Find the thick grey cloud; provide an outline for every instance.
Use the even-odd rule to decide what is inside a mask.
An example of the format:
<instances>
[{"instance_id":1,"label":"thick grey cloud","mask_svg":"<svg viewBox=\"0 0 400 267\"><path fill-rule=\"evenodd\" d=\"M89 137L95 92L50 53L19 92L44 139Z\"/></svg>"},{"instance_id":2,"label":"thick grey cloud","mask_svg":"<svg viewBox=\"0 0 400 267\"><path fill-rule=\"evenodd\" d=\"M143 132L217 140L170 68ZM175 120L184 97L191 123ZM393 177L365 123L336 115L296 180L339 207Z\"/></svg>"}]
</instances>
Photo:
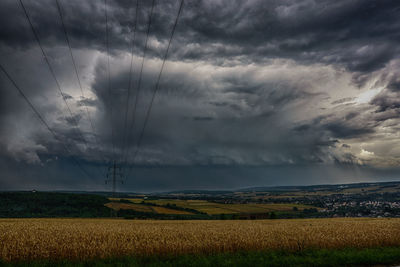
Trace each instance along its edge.
<instances>
[{"instance_id":1,"label":"thick grey cloud","mask_svg":"<svg viewBox=\"0 0 400 267\"><path fill-rule=\"evenodd\" d=\"M400 149L398 142L400 100L400 49L400 4L395 0L314 1L310 0L260 1L203 0L199 1L186 1L171 47L169 56L135 162L138 169L127 189L134 188L136 183L141 183L140 190L174 189L196 187L215 188L284 183L294 184L357 181L362 173L366 179L378 179L377 174L381 170L382 178L395 177L400 161ZM157 1L154 10L139 93L138 85L151 1L139 1L136 38L134 43L131 94L127 102L136 1L108 0L109 54L106 49L104 1L60 1L84 93L80 93L55 1L23 0L62 90L61 95L44 61L18 1L5 0L0 3L0 49L1 61L57 135L57 140L44 128L4 75L0 75L0 161L10 166L0 184L8 188L19 187L9 178L46 188L73 188L80 183L90 186L94 178L84 178L74 164L76 159L102 183L98 168L113 158L123 162L124 154L128 150L128 163L132 163L175 17L179 6L179 0ZM21 166L37 178L36 182L20 171ZM64 173L53 183L46 176L56 176L58 171ZM331 172L329 178L321 178L325 168ZM125 128L126 102L128 104L127 123ZM70 117L64 99L73 113ZM108 80L108 60L110 65L110 80Z\"/></svg>"}]
</instances>

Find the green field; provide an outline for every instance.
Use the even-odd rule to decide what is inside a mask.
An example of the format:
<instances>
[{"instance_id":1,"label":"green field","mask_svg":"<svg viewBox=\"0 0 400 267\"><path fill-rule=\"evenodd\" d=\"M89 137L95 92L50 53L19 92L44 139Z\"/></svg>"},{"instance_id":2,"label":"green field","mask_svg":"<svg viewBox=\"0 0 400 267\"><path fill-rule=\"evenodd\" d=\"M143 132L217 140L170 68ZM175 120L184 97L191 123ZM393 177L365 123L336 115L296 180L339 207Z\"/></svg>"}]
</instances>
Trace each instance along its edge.
<instances>
[{"instance_id":1,"label":"green field","mask_svg":"<svg viewBox=\"0 0 400 267\"><path fill-rule=\"evenodd\" d=\"M391 266L400 263L400 247L390 247L388 248L354 249L334 250L311 250L300 252L290 253L283 251L247 252L246 251L235 253L220 253L212 255L189 255L158 257L123 257L84 261L40 261L13 263L0 262L0 266L8 267L15 266L25 267L30 266L44 267L57 266L67 267L78 266L130 266L134 267L145 266L161 267L174 266L210 267L219 266L224 266L228 267L233 266L265 266L278 267L283 266L287 267L294 266L322 266L332 267L343 266Z\"/></svg>"}]
</instances>

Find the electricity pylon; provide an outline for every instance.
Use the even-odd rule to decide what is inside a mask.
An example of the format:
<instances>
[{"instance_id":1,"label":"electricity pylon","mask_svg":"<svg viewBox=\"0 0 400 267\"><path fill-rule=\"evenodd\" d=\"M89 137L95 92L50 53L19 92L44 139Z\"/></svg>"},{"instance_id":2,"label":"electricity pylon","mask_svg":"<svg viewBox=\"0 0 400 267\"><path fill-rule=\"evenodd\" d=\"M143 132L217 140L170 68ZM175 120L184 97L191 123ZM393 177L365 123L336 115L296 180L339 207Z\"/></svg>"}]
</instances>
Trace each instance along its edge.
<instances>
[{"instance_id":1,"label":"electricity pylon","mask_svg":"<svg viewBox=\"0 0 400 267\"><path fill-rule=\"evenodd\" d=\"M123 184L123 176L122 171L120 166L117 166L116 161L114 160L111 166L108 167L107 176L106 174L107 180L106 178L105 184L112 183L112 196L115 197L116 191L116 186L117 182Z\"/></svg>"}]
</instances>

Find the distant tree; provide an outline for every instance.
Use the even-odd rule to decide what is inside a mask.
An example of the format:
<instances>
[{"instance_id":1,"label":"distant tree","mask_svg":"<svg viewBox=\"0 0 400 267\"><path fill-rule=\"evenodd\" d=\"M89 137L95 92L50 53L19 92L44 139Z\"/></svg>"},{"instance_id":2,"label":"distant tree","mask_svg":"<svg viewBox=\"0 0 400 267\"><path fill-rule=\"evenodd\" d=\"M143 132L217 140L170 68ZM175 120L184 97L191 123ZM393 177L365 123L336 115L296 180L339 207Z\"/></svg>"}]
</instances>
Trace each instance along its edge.
<instances>
[{"instance_id":1,"label":"distant tree","mask_svg":"<svg viewBox=\"0 0 400 267\"><path fill-rule=\"evenodd\" d=\"M316 213L319 211L315 208L310 208L308 209L304 209L303 212L306 213L310 214L311 213Z\"/></svg>"}]
</instances>

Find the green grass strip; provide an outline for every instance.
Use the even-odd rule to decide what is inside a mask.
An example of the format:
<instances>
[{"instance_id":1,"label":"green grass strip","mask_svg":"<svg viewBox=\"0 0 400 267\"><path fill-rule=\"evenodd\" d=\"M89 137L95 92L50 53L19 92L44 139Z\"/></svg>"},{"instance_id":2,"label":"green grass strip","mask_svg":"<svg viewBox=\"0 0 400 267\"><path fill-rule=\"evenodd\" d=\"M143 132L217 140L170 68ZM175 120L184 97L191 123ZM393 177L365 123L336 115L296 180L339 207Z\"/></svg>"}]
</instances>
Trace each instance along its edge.
<instances>
[{"instance_id":1,"label":"green grass strip","mask_svg":"<svg viewBox=\"0 0 400 267\"><path fill-rule=\"evenodd\" d=\"M210 255L186 255L171 257L126 257L92 260L82 262L72 261L41 261L18 263L0 263L0 266L61 266L148 266L156 267L161 266L191 266L195 267L214 266L311 266L368 266L380 264L381 265L391 265L400 263L400 247L357 249L352 248L339 250L310 250L292 253L283 251L245 252L231 253L222 253Z\"/></svg>"}]
</instances>

